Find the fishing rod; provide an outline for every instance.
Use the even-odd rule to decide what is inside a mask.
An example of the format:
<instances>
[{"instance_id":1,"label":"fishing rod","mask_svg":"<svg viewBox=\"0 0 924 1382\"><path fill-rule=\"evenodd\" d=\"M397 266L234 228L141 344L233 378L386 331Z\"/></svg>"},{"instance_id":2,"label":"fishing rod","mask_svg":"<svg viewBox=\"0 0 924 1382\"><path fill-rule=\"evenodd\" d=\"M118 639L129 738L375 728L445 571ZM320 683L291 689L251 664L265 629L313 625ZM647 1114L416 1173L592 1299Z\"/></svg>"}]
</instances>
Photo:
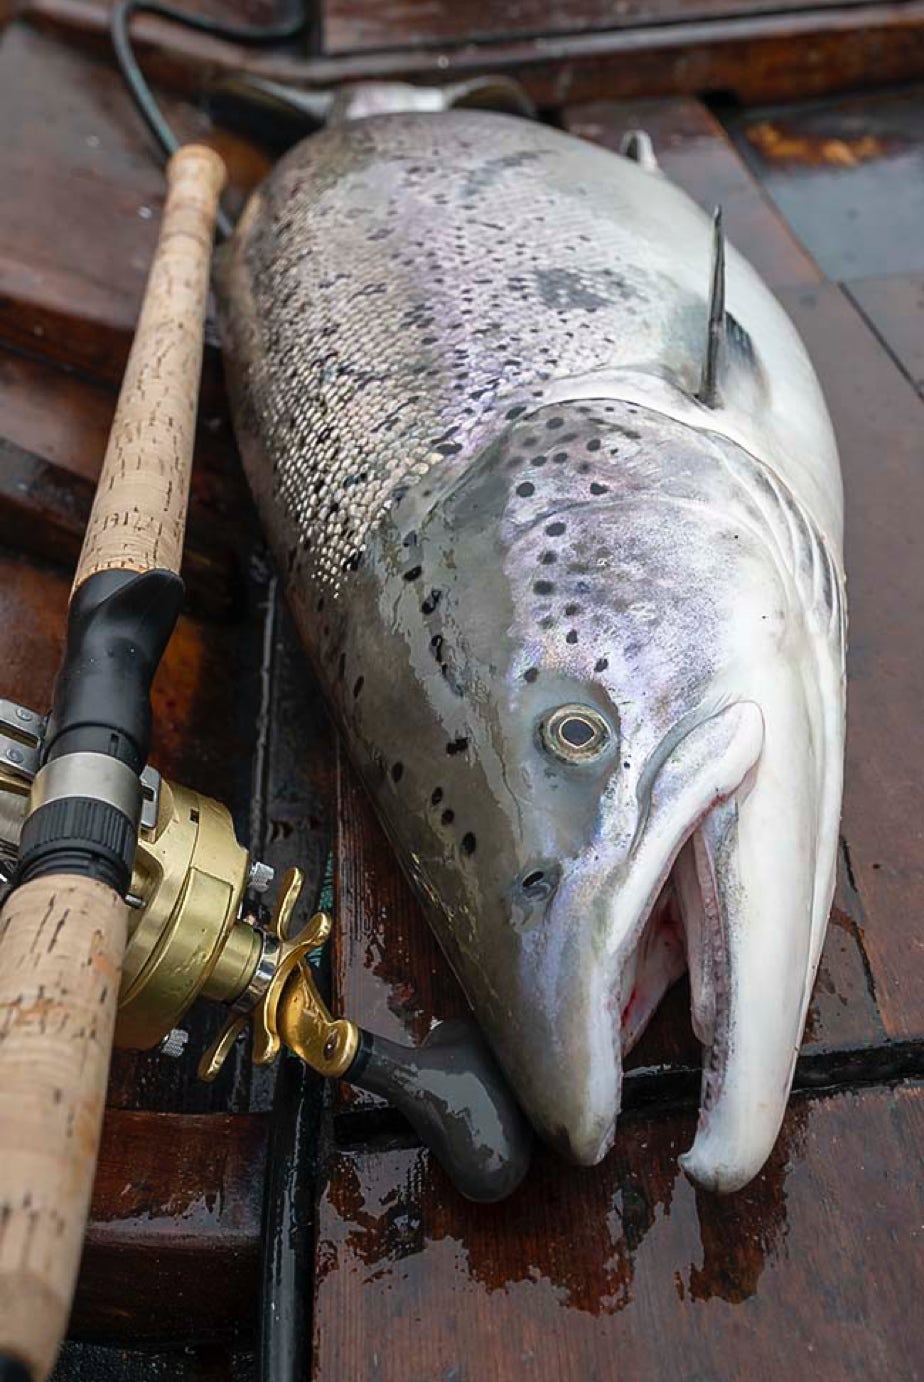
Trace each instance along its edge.
<instances>
[{"instance_id":1,"label":"fishing rod","mask_svg":"<svg viewBox=\"0 0 924 1382\"><path fill-rule=\"evenodd\" d=\"M217 153L192 145L170 159L162 227L71 593L64 655L48 718L4 702L1 746L6 823L19 853L13 885L0 914L0 1350L4 1382L48 1376L67 1326L93 1184L126 945L130 936L136 844L146 816L144 774L151 733L150 687L183 598L180 576L214 218L226 171Z\"/></svg>"},{"instance_id":2,"label":"fishing rod","mask_svg":"<svg viewBox=\"0 0 924 1382\"><path fill-rule=\"evenodd\" d=\"M180 578L212 244L226 172L215 151L191 144L170 157L163 221L71 594L64 656L48 716L9 701L0 701L0 860L12 865L0 917L0 1378L4 1382L47 1378L66 1329L89 1209L112 1045L177 1054L185 1044L180 1022L199 996L227 1005L227 1024L198 1064L201 1078L213 1079L247 1026L255 1063L269 1064L284 1046L317 1072L380 1094L404 1114L465 1195L486 1201L502 1198L521 1180L529 1162L531 1135L478 1030L470 1023L443 1023L417 1050L397 1045L329 1013L309 959L331 936L332 918L320 911L299 931L294 918L304 879L297 868L282 877L267 924L247 899L269 892L274 873L237 841L228 809L198 791L165 781L147 761L151 735L150 686L179 613L184 588Z\"/></svg>"}]
</instances>

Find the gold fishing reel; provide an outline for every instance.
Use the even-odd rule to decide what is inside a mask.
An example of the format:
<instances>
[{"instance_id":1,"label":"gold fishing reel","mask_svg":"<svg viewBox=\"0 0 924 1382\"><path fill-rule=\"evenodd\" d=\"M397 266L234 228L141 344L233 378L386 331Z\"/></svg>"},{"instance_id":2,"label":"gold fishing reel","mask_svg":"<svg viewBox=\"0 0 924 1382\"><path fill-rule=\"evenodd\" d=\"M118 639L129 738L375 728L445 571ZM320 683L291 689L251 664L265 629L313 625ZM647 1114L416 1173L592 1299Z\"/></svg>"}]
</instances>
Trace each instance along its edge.
<instances>
[{"instance_id":1,"label":"gold fishing reel","mask_svg":"<svg viewBox=\"0 0 924 1382\"><path fill-rule=\"evenodd\" d=\"M144 1050L162 1048L168 1056L182 1054L186 1038L179 1025L198 997L222 1002L231 1010L224 1029L199 1062L200 1078L213 1080L249 1021L253 1026L252 1055L257 1064L271 1064L284 1043L321 1074L339 1077L351 1066L359 1047L359 1029L351 1021L333 1019L318 991L307 957L329 939L333 923L326 913L317 913L297 935L291 929L304 879L300 869L291 869L282 878L269 922L259 923L256 907L246 907L247 894L265 894L274 879L272 868L252 859L236 837L230 813L222 804L193 790L167 781L149 766L142 775L143 811L128 901L131 907L130 932L123 965L115 1037L116 1046ZM9 702L0 702L0 865L7 880L12 878L21 823L26 814L44 726L36 714Z\"/></svg>"}]
</instances>

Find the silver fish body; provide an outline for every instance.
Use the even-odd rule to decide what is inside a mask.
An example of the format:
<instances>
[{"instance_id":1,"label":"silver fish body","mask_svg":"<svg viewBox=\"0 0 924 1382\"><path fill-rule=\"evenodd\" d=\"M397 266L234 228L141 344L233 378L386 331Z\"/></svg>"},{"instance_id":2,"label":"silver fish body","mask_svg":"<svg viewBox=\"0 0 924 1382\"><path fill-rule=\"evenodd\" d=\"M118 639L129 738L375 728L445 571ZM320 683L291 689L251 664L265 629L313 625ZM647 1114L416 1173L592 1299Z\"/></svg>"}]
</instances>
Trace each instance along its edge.
<instances>
[{"instance_id":1,"label":"silver fish body","mask_svg":"<svg viewBox=\"0 0 924 1382\"><path fill-rule=\"evenodd\" d=\"M714 408L696 399L705 348L712 227L704 213L656 172L532 122L478 112L380 116L332 127L292 150L252 199L219 271L220 316L236 422L246 467L303 635L357 764L436 933L525 1109L540 1132L578 1162L596 1162L614 1139L623 1058L671 982L690 967L693 1024L706 1049L700 1126L684 1165L702 1184L725 1191L745 1183L764 1163L782 1118L833 889L843 763L845 622L840 474L832 431L815 376L791 323L743 257L727 251L725 340Z\"/></svg>"}]
</instances>

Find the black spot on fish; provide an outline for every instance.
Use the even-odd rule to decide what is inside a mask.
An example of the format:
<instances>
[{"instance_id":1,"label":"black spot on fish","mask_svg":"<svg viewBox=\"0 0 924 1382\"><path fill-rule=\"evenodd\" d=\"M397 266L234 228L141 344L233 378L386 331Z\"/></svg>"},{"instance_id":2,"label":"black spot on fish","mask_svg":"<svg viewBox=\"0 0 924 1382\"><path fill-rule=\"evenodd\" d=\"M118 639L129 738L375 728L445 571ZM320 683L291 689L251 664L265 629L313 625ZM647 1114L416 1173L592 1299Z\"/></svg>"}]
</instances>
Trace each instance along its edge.
<instances>
[{"instance_id":1,"label":"black spot on fish","mask_svg":"<svg viewBox=\"0 0 924 1382\"><path fill-rule=\"evenodd\" d=\"M593 438L587 442L587 450L594 452L600 450L602 444L599 438Z\"/></svg>"},{"instance_id":2,"label":"black spot on fish","mask_svg":"<svg viewBox=\"0 0 924 1382\"><path fill-rule=\"evenodd\" d=\"M531 497L535 492L535 487L530 481L524 481L516 487L516 493L521 497Z\"/></svg>"},{"instance_id":3,"label":"black spot on fish","mask_svg":"<svg viewBox=\"0 0 924 1382\"><path fill-rule=\"evenodd\" d=\"M546 535L554 537L563 535L566 529L566 525L562 522L556 521L546 527L545 531Z\"/></svg>"},{"instance_id":4,"label":"black spot on fish","mask_svg":"<svg viewBox=\"0 0 924 1382\"><path fill-rule=\"evenodd\" d=\"M522 416L526 411L526 407L522 405L518 405L508 410L505 415L505 419L513 421Z\"/></svg>"},{"instance_id":5,"label":"black spot on fish","mask_svg":"<svg viewBox=\"0 0 924 1382\"><path fill-rule=\"evenodd\" d=\"M548 420L545 425L548 430L557 430L564 426L564 418L557 416Z\"/></svg>"},{"instance_id":6,"label":"black spot on fish","mask_svg":"<svg viewBox=\"0 0 924 1382\"><path fill-rule=\"evenodd\" d=\"M540 468L546 464L547 456L540 454L531 459L530 463L533 467Z\"/></svg>"},{"instance_id":7,"label":"black spot on fish","mask_svg":"<svg viewBox=\"0 0 924 1382\"><path fill-rule=\"evenodd\" d=\"M564 612L566 616L573 616L577 615L581 612L581 608L578 604L572 603L565 605Z\"/></svg>"},{"instance_id":8,"label":"black spot on fish","mask_svg":"<svg viewBox=\"0 0 924 1382\"><path fill-rule=\"evenodd\" d=\"M451 808L447 808L441 815L441 821L443 825L448 826L452 824L455 818L455 813Z\"/></svg>"},{"instance_id":9,"label":"black spot on fish","mask_svg":"<svg viewBox=\"0 0 924 1382\"><path fill-rule=\"evenodd\" d=\"M539 595L549 595L554 593L555 586L553 582L546 580L539 580L534 583L533 588L534 592Z\"/></svg>"},{"instance_id":10,"label":"black spot on fish","mask_svg":"<svg viewBox=\"0 0 924 1382\"><path fill-rule=\"evenodd\" d=\"M422 572L422 568L419 566L414 566L404 573L404 580L410 582L419 578Z\"/></svg>"},{"instance_id":11,"label":"black spot on fish","mask_svg":"<svg viewBox=\"0 0 924 1382\"><path fill-rule=\"evenodd\" d=\"M411 530L403 540L403 546L406 548L416 546L418 540L416 531Z\"/></svg>"},{"instance_id":12,"label":"black spot on fish","mask_svg":"<svg viewBox=\"0 0 924 1382\"><path fill-rule=\"evenodd\" d=\"M430 799L431 805L436 806L442 801L444 793L442 788L436 787L433 791Z\"/></svg>"},{"instance_id":13,"label":"black spot on fish","mask_svg":"<svg viewBox=\"0 0 924 1382\"><path fill-rule=\"evenodd\" d=\"M458 736L447 744L446 751L451 757L465 752L468 746L468 737Z\"/></svg>"},{"instance_id":14,"label":"black spot on fish","mask_svg":"<svg viewBox=\"0 0 924 1382\"><path fill-rule=\"evenodd\" d=\"M609 665L607 657L601 657L596 662L594 668L595 672L600 673L606 670Z\"/></svg>"},{"instance_id":15,"label":"black spot on fish","mask_svg":"<svg viewBox=\"0 0 924 1382\"><path fill-rule=\"evenodd\" d=\"M338 662L338 678L342 679L345 673L346 657L345 653L341 653Z\"/></svg>"},{"instance_id":16,"label":"black spot on fish","mask_svg":"<svg viewBox=\"0 0 924 1382\"><path fill-rule=\"evenodd\" d=\"M364 681L364 676L359 676L353 686L353 694L354 698L358 697L363 689Z\"/></svg>"},{"instance_id":17,"label":"black spot on fish","mask_svg":"<svg viewBox=\"0 0 924 1382\"><path fill-rule=\"evenodd\" d=\"M402 778L404 770L403 764L401 762L397 762L392 766L391 775L393 782L397 784Z\"/></svg>"},{"instance_id":18,"label":"black spot on fish","mask_svg":"<svg viewBox=\"0 0 924 1382\"><path fill-rule=\"evenodd\" d=\"M558 464L564 464L568 459L568 453L565 451L560 451L553 454L552 459L553 463Z\"/></svg>"},{"instance_id":19,"label":"black spot on fish","mask_svg":"<svg viewBox=\"0 0 924 1382\"><path fill-rule=\"evenodd\" d=\"M596 482L590 484L590 491L592 495L597 495L597 496L605 494L609 492L608 486Z\"/></svg>"},{"instance_id":20,"label":"black spot on fish","mask_svg":"<svg viewBox=\"0 0 924 1382\"><path fill-rule=\"evenodd\" d=\"M576 630L570 629L566 636L566 641L570 644L576 644L578 641L578 634Z\"/></svg>"},{"instance_id":21,"label":"black spot on fish","mask_svg":"<svg viewBox=\"0 0 924 1382\"><path fill-rule=\"evenodd\" d=\"M476 836L471 832L467 832L463 837L461 843L461 848L463 853L470 856L475 852L476 846Z\"/></svg>"},{"instance_id":22,"label":"black spot on fish","mask_svg":"<svg viewBox=\"0 0 924 1382\"><path fill-rule=\"evenodd\" d=\"M531 667L525 671L522 678L528 683L534 683L538 678L539 672L536 667Z\"/></svg>"},{"instance_id":23,"label":"black spot on fish","mask_svg":"<svg viewBox=\"0 0 924 1382\"><path fill-rule=\"evenodd\" d=\"M549 565L554 564L557 560L557 554L551 551L544 551L539 558L540 563L544 565Z\"/></svg>"},{"instance_id":24,"label":"black spot on fish","mask_svg":"<svg viewBox=\"0 0 924 1382\"><path fill-rule=\"evenodd\" d=\"M421 603L421 610L424 615L429 616L434 612L441 598L441 591L437 589L433 589L428 597Z\"/></svg>"}]
</instances>

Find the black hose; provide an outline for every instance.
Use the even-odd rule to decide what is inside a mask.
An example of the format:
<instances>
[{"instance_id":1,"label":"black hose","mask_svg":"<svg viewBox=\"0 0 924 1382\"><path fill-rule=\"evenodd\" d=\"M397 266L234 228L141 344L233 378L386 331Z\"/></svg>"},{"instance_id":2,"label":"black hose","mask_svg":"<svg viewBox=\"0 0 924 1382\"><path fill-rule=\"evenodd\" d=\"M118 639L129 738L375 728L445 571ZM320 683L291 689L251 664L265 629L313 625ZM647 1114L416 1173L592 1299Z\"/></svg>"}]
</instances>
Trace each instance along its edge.
<instances>
[{"instance_id":1,"label":"black hose","mask_svg":"<svg viewBox=\"0 0 924 1382\"><path fill-rule=\"evenodd\" d=\"M147 13L216 37L250 46L274 45L292 40L305 30L308 24L307 2L301 0L297 13L289 20L269 26L247 26L231 25L202 16L178 10L157 0L118 0L111 13L110 32L118 66L136 106L157 143L165 163L179 147L179 142L166 120L136 59L129 32L131 20L136 14ZM219 238L226 240L234 228L225 213L219 210L217 224Z\"/></svg>"}]
</instances>

